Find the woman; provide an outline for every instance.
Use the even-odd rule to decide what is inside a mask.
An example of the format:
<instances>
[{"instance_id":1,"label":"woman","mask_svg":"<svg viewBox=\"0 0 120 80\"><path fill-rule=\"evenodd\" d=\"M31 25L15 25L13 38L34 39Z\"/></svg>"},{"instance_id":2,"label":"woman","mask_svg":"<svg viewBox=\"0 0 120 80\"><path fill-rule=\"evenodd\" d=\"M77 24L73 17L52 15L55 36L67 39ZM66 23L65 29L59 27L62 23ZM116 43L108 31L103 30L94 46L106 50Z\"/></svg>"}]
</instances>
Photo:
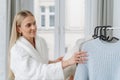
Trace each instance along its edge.
<instances>
[{"instance_id":1,"label":"woman","mask_svg":"<svg viewBox=\"0 0 120 80\"><path fill-rule=\"evenodd\" d=\"M53 61L49 61L48 58L48 51L47 46L45 40L41 38L36 35L36 29L37 31L36 23L35 19L32 13L26 10L22 10L24 11L20 11L15 17L13 23L11 36L10 43L10 67L9 78L15 80L64 80L63 69L65 69L67 67L77 63L83 63L86 59L85 57L87 56L85 52L77 52L70 58L68 60L62 61L62 58L58 58L57 60ZM82 56L85 58L80 58Z\"/></svg>"}]
</instances>

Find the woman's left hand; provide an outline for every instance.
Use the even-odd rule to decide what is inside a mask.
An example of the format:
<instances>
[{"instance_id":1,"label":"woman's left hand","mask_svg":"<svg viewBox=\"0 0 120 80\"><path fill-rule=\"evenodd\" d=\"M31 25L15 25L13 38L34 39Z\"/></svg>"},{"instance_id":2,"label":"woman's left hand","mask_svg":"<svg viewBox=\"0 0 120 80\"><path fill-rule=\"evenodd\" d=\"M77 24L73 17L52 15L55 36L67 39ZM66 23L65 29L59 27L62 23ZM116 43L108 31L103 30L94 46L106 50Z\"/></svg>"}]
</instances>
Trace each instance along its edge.
<instances>
[{"instance_id":1,"label":"woman's left hand","mask_svg":"<svg viewBox=\"0 0 120 80\"><path fill-rule=\"evenodd\" d=\"M49 61L49 64L58 62L62 61L63 57L60 57L55 60L51 61Z\"/></svg>"},{"instance_id":2,"label":"woman's left hand","mask_svg":"<svg viewBox=\"0 0 120 80\"><path fill-rule=\"evenodd\" d=\"M60 57L56 59L55 62L59 62L62 61L63 57Z\"/></svg>"}]
</instances>

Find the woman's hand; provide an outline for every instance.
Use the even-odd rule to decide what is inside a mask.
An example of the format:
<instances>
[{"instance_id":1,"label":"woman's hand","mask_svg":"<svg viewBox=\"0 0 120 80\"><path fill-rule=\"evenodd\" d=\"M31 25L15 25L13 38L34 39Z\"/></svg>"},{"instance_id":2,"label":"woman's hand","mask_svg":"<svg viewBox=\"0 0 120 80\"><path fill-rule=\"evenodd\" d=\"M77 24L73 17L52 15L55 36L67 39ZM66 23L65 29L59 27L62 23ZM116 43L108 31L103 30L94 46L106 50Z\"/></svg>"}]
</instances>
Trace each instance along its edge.
<instances>
[{"instance_id":1,"label":"woman's hand","mask_svg":"<svg viewBox=\"0 0 120 80\"><path fill-rule=\"evenodd\" d=\"M49 64L58 62L62 61L63 57L61 57L57 58L57 59L53 61L49 61Z\"/></svg>"},{"instance_id":2,"label":"woman's hand","mask_svg":"<svg viewBox=\"0 0 120 80\"><path fill-rule=\"evenodd\" d=\"M69 65L72 65L78 63L82 63L82 64L86 62L87 60L87 58L85 57L89 56L85 53L87 52L82 51L81 52L77 52L67 61L69 61Z\"/></svg>"},{"instance_id":3,"label":"woman's hand","mask_svg":"<svg viewBox=\"0 0 120 80\"><path fill-rule=\"evenodd\" d=\"M55 62L59 62L62 61L63 57L60 57L56 59Z\"/></svg>"},{"instance_id":4,"label":"woman's hand","mask_svg":"<svg viewBox=\"0 0 120 80\"><path fill-rule=\"evenodd\" d=\"M72 57L65 61L62 61L62 67L64 68L71 65L78 63L81 63L82 64L86 62L87 60L87 58L85 57L89 56L85 53L87 52L81 51L79 52L74 53L74 55Z\"/></svg>"}]
</instances>

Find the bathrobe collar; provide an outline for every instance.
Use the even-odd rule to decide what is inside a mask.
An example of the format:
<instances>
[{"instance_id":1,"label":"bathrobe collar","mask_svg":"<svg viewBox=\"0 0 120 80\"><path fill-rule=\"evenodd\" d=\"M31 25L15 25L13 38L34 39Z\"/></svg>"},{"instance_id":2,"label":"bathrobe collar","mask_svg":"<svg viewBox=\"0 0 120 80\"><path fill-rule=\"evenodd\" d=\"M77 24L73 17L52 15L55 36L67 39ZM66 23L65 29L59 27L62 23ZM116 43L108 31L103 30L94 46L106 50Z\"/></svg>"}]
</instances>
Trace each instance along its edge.
<instances>
[{"instance_id":1,"label":"bathrobe collar","mask_svg":"<svg viewBox=\"0 0 120 80\"><path fill-rule=\"evenodd\" d=\"M40 57L40 55L38 51L37 52L37 48L35 49L31 43L26 39L22 36L18 39L17 44L18 44L26 50L30 55L31 56L39 61L42 61L44 59L40 59L43 57ZM35 37L35 45L38 45L36 43L36 41L37 41ZM37 46L36 46L36 47L37 47Z\"/></svg>"}]
</instances>

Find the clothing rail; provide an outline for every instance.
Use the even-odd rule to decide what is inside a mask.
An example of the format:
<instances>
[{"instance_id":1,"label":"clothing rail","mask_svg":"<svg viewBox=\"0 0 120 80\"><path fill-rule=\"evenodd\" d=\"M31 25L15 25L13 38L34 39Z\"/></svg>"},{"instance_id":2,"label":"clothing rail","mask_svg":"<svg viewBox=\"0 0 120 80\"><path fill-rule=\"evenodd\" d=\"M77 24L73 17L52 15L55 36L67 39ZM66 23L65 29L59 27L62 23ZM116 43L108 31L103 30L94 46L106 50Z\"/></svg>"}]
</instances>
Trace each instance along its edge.
<instances>
[{"instance_id":1,"label":"clothing rail","mask_svg":"<svg viewBox=\"0 0 120 80\"><path fill-rule=\"evenodd\" d=\"M110 28L106 28L109 29L113 29L116 30L114 29L119 30L120 28L120 27L112 27Z\"/></svg>"}]
</instances>

